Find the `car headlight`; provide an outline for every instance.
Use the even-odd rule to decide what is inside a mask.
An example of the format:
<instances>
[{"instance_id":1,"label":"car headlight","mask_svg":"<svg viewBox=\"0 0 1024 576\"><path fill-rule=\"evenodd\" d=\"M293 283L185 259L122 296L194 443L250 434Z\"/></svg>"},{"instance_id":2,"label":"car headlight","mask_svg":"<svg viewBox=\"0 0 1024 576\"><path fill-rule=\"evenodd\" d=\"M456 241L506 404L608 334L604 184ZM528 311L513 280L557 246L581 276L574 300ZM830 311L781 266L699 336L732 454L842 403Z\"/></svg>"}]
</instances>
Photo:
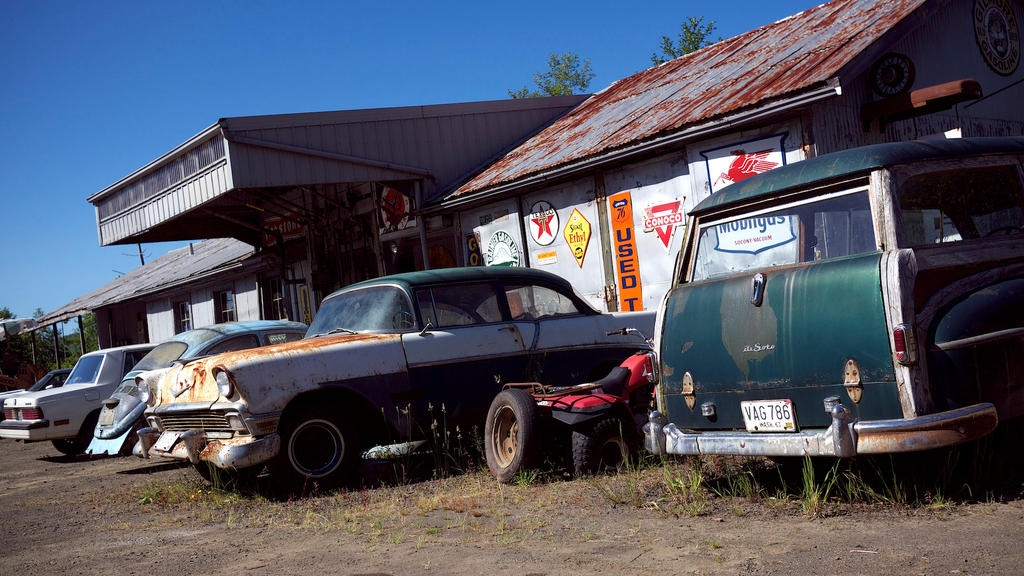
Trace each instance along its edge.
<instances>
[{"instance_id":1,"label":"car headlight","mask_svg":"<svg viewBox=\"0 0 1024 576\"><path fill-rule=\"evenodd\" d=\"M229 398L234 392L230 375L226 369L218 366L213 369L215 381L217 382L218 389L221 395L225 398Z\"/></svg>"},{"instance_id":2,"label":"car headlight","mask_svg":"<svg viewBox=\"0 0 1024 576\"><path fill-rule=\"evenodd\" d=\"M135 377L135 383L139 400L147 405L152 406L150 402L154 396L151 392L150 388L144 377L140 375Z\"/></svg>"}]
</instances>

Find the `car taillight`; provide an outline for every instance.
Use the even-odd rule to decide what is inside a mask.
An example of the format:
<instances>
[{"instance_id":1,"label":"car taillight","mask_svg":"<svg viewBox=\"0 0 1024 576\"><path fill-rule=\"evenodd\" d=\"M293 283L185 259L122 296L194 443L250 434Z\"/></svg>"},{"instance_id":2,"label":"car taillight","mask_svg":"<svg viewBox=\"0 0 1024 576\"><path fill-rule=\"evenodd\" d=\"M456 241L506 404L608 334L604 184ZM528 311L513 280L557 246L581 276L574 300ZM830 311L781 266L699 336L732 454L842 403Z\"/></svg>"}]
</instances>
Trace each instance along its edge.
<instances>
[{"instance_id":1,"label":"car taillight","mask_svg":"<svg viewBox=\"0 0 1024 576\"><path fill-rule=\"evenodd\" d=\"M21 420L43 420L43 415L41 409L37 408L21 408Z\"/></svg>"},{"instance_id":2,"label":"car taillight","mask_svg":"<svg viewBox=\"0 0 1024 576\"><path fill-rule=\"evenodd\" d=\"M910 365L916 363L916 347L913 333L913 329L912 325L903 324L896 326L893 330L894 351L897 362L903 365Z\"/></svg>"},{"instance_id":3,"label":"car taillight","mask_svg":"<svg viewBox=\"0 0 1024 576\"><path fill-rule=\"evenodd\" d=\"M4 418L8 420L15 420L16 418L14 409L5 409L4 412Z\"/></svg>"},{"instance_id":4,"label":"car taillight","mask_svg":"<svg viewBox=\"0 0 1024 576\"><path fill-rule=\"evenodd\" d=\"M643 377L646 377L647 381L652 384L657 381L657 375L656 371L657 363L657 358L655 352L646 352L643 367L644 371Z\"/></svg>"}]
</instances>

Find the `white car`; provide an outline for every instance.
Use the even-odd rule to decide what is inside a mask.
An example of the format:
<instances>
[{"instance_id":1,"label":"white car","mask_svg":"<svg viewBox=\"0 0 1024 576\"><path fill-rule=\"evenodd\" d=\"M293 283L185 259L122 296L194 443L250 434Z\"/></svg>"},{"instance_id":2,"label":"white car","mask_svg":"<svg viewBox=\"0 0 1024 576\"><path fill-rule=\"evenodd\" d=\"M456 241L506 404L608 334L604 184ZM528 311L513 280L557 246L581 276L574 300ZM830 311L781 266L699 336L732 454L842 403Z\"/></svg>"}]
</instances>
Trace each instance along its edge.
<instances>
[{"instance_id":1,"label":"white car","mask_svg":"<svg viewBox=\"0 0 1024 576\"><path fill-rule=\"evenodd\" d=\"M109 397L127 372L156 345L144 344L111 348L88 353L80 358L62 387L22 394L4 401L4 419L0 424L0 437L32 442L49 440L60 452L70 455L81 453L89 445L104 399Z\"/></svg>"}]
</instances>

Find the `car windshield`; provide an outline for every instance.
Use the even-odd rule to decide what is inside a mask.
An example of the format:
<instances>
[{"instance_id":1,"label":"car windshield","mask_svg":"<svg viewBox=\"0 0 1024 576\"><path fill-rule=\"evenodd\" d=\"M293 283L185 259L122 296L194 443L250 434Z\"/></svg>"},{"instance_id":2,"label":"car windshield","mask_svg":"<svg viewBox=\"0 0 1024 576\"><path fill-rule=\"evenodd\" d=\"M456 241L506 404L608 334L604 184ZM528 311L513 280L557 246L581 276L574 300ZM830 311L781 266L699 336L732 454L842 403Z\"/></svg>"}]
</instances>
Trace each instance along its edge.
<instances>
[{"instance_id":1,"label":"car windshield","mask_svg":"<svg viewBox=\"0 0 1024 576\"><path fill-rule=\"evenodd\" d=\"M899 186L903 226L903 242L909 246L956 242L967 239L1024 232L1024 199L1016 167L1011 165L964 169L951 170L911 175Z\"/></svg>"},{"instance_id":2,"label":"car windshield","mask_svg":"<svg viewBox=\"0 0 1024 576\"><path fill-rule=\"evenodd\" d=\"M82 356L79 360L68 377L66 384L72 384L93 383L97 380L103 360L103 355L95 355L91 356Z\"/></svg>"},{"instance_id":3,"label":"car windshield","mask_svg":"<svg viewBox=\"0 0 1024 576\"><path fill-rule=\"evenodd\" d=\"M30 387L26 391L33 392L45 389L57 388L63 385L62 375L53 373L48 373Z\"/></svg>"},{"instance_id":4,"label":"car windshield","mask_svg":"<svg viewBox=\"0 0 1024 576\"><path fill-rule=\"evenodd\" d=\"M176 341L170 341L159 345L144 356L131 370L150 370L170 366L172 362L178 359L185 353L188 348L187 343Z\"/></svg>"},{"instance_id":5,"label":"car windshield","mask_svg":"<svg viewBox=\"0 0 1024 576\"><path fill-rule=\"evenodd\" d=\"M337 331L373 331L394 332L414 328L415 322L411 304L404 291L396 286L375 286L345 292L329 298L323 302L307 332L307 337L317 336Z\"/></svg>"}]
</instances>

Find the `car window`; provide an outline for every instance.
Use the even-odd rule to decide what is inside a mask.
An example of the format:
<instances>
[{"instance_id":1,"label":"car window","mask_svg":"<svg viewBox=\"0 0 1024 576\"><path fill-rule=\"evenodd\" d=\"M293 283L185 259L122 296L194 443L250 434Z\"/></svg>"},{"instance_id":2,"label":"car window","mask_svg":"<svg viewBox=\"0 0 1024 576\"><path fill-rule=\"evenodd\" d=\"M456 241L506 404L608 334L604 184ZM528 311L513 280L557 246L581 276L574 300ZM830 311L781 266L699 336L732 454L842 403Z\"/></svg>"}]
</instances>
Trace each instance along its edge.
<instances>
[{"instance_id":1,"label":"car window","mask_svg":"<svg viewBox=\"0 0 1024 576\"><path fill-rule=\"evenodd\" d=\"M277 344L297 340L303 337L302 333L285 332L283 333L270 333L264 335L264 339L267 344Z\"/></svg>"},{"instance_id":2,"label":"car window","mask_svg":"<svg viewBox=\"0 0 1024 576\"><path fill-rule=\"evenodd\" d=\"M955 242L966 239L1021 232L1024 228L1021 186L1015 165L1004 165L931 172L908 176L899 186L899 200L903 224L903 245L910 246Z\"/></svg>"},{"instance_id":3,"label":"car window","mask_svg":"<svg viewBox=\"0 0 1024 576\"><path fill-rule=\"evenodd\" d=\"M258 338L253 334L247 334L225 340L210 348L206 353L211 355L226 352L258 347L259 343Z\"/></svg>"},{"instance_id":4,"label":"car window","mask_svg":"<svg viewBox=\"0 0 1024 576\"><path fill-rule=\"evenodd\" d=\"M321 305L307 332L307 336L325 334L335 330L373 331L394 332L414 328L413 308L404 290L396 286L374 286L341 293L325 300Z\"/></svg>"},{"instance_id":5,"label":"car window","mask_svg":"<svg viewBox=\"0 0 1024 576\"><path fill-rule=\"evenodd\" d=\"M65 384L73 384L92 383L96 381L102 364L103 358L102 354L92 356L84 356L80 358L66 380Z\"/></svg>"},{"instance_id":6,"label":"car window","mask_svg":"<svg viewBox=\"0 0 1024 576\"><path fill-rule=\"evenodd\" d=\"M419 290L416 294L423 320L441 328L446 327L488 323L502 321L502 316L498 301L498 296L493 285L482 283L480 284L459 284Z\"/></svg>"},{"instance_id":7,"label":"car window","mask_svg":"<svg viewBox=\"0 0 1024 576\"><path fill-rule=\"evenodd\" d=\"M178 359L185 353L188 348L187 343L176 341L168 341L157 346L146 354L134 367L140 370L148 370L170 366L172 362Z\"/></svg>"},{"instance_id":8,"label":"car window","mask_svg":"<svg viewBox=\"0 0 1024 576\"><path fill-rule=\"evenodd\" d=\"M522 286L506 286L505 291L510 311L510 315L513 320L535 320L548 317L577 314L581 313L571 298L548 287L533 285L524 285Z\"/></svg>"},{"instance_id":9,"label":"car window","mask_svg":"<svg viewBox=\"0 0 1024 576\"><path fill-rule=\"evenodd\" d=\"M146 355L147 351L126 351L124 357L124 367L121 375L122 377L134 368L142 358Z\"/></svg>"},{"instance_id":10,"label":"car window","mask_svg":"<svg viewBox=\"0 0 1024 576\"><path fill-rule=\"evenodd\" d=\"M861 188L851 193L845 192L807 201L782 206L743 217L701 224L692 276L693 281L770 267L829 259L870 252L877 250L871 218L870 204L866 188Z\"/></svg>"}]
</instances>

